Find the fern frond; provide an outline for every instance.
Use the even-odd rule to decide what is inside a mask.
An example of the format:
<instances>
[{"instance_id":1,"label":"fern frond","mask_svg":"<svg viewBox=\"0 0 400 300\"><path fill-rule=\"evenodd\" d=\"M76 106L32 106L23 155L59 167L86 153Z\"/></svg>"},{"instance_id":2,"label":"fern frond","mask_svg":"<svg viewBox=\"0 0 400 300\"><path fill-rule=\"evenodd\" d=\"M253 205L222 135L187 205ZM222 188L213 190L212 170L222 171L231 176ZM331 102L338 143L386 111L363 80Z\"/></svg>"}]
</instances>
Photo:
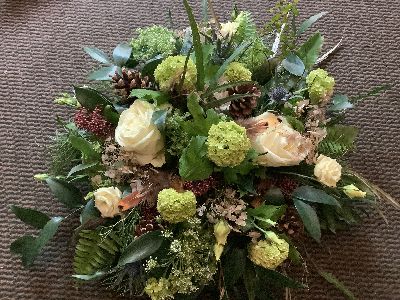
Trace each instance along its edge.
<instances>
[{"instance_id":1,"label":"fern frond","mask_svg":"<svg viewBox=\"0 0 400 300\"><path fill-rule=\"evenodd\" d=\"M355 127L342 125L336 125L327 128L327 135L323 141L319 145L318 153L334 158L341 157L349 151L353 149L354 145L354 141L357 135L358 130Z\"/></svg>"},{"instance_id":2,"label":"fern frond","mask_svg":"<svg viewBox=\"0 0 400 300\"><path fill-rule=\"evenodd\" d=\"M65 132L57 132L55 136L52 138L52 142L48 148L48 152L51 157L50 172L53 175L66 175L75 164L80 157L80 152L73 147L69 139L69 133Z\"/></svg>"},{"instance_id":3,"label":"fern frond","mask_svg":"<svg viewBox=\"0 0 400 300\"><path fill-rule=\"evenodd\" d=\"M76 274L83 275L90 275L95 273L98 271L106 269L111 266L120 252L121 244L118 237L112 232L106 236L101 235L99 231L95 230L82 230L79 234L80 237L76 246L76 249L74 261L74 270Z\"/></svg>"}]
</instances>

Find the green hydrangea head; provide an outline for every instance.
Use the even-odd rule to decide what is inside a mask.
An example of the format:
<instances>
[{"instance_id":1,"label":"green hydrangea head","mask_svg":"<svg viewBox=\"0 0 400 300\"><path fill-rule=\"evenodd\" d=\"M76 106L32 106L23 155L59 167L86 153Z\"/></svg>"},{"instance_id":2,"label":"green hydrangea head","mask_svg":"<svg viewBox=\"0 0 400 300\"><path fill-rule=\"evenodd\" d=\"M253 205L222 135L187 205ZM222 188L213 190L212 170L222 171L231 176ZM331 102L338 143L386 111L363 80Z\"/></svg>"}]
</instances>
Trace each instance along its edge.
<instances>
[{"instance_id":1,"label":"green hydrangea head","mask_svg":"<svg viewBox=\"0 0 400 300\"><path fill-rule=\"evenodd\" d=\"M334 78L328 75L328 72L322 69L317 69L310 72L306 79L306 82L308 86L309 96L312 103L316 104L321 101L332 95L335 82Z\"/></svg>"},{"instance_id":2,"label":"green hydrangea head","mask_svg":"<svg viewBox=\"0 0 400 300\"><path fill-rule=\"evenodd\" d=\"M181 77L184 71L186 56L178 56L172 56L168 57L162 62L158 65L154 73L155 80L159 83L160 89L164 91L168 91L172 89L180 83ZM189 59L186 70L185 77L183 85L183 89L187 91L192 91L195 87L197 76L197 70L195 65L192 60Z\"/></svg>"},{"instance_id":3,"label":"green hydrangea head","mask_svg":"<svg viewBox=\"0 0 400 300\"><path fill-rule=\"evenodd\" d=\"M150 300L162 300L171 299L174 297L173 296L169 289L170 285L169 281L165 278L161 278L158 280L155 278L149 278L146 283L146 285L144 289L145 293L152 299Z\"/></svg>"},{"instance_id":4,"label":"green hydrangea head","mask_svg":"<svg viewBox=\"0 0 400 300\"><path fill-rule=\"evenodd\" d=\"M222 122L212 125L208 133L208 157L217 165L221 167L233 167L239 165L245 158L247 153L251 147L250 141L246 134L246 129L232 121L227 122Z\"/></svg>"},{"instance_id":5,"label":"green hydrangea head","mask_svg":"<svg viewBox=\"0 0 400 300\"><path fill-rule=\"evenodd\" d=\"M159 192L158 197L157 205L157 209L163 219L171 223L177 223L182 222L195 215L196 211L196 198L193 192L187 191L181 193L172 188L168 188L170 189L165 189Z\"/></svg>"},{"instance_id":6,"label":"green hydrangea head","mask_svg":"<svg viewBox=\"0 0 400 300\"><path fill-rule=\"evenodd\" d=\"M286 241L282 239L277 238L273 241L267 240L261 240L256 243L252 243L249 247L248 251L250 260L255 264L263 267L269 269L273 269L277 268L280 264L288 258L289 250L289 245Z\"/></svg>"},{"instance_id":7,"label":"green hydrangea head","mask_svg":"<svg viewBox=\"0 0 400 300\"><path fill-rule=\"evenodd\" d=\"M144 29L137 29L138 34L137 38L132 39L131 43L132 51L132 55L133 59L138 60L149 60L155 56L160 54L164 56L172 55L176 50L176 37L174 32L162 26L155 25Z\"/></svg>"},{"instance_id":8,"label":"green hydrangea head","mask_svg":"<svg viewBox=\"0 0 400 300\"><path fill-rule=\"evenodd\" d=\"M242 63L238 62L233 62L231 63L230 63L226 70L224 74L224 76L229 83L233 82L242 81L250 81L252 77L252 74L250 70L245 67Z\"/></svg>"},{"instance_id":9,"label":"green hydrangea head","mask_svg":"<svg viewBox=\"0 0 400 300\"><path fill-rule=\"evenodd\" d=\"M243 54L240 58L239 62L243 63L247 68L253 72L258 69L266 62L268 58L271 53L271 50L267 48L261 38L255 38L252 43L249 47Z\"/></svg>"}]
</instances>

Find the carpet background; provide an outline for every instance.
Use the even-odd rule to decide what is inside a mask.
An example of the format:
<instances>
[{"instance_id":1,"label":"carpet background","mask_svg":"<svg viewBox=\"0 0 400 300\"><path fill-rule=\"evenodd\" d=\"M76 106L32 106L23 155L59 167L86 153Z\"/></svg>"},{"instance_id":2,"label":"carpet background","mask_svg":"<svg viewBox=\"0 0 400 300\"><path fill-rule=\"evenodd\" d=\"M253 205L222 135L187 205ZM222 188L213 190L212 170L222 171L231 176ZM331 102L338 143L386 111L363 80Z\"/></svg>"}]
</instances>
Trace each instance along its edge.
<instances>
[{"instance_id":1,"label":"carpet background","mask_svg":"<svg viewBox=\"0 0 400 300\"><path fill-rule=\"evenodd\" d=\"M97 286L79 286L70 279L72 272L71 261L74 250L70 240L72 226L77 221L68 219L32 269L24 269L17 258L9 254L9 245L14 239L30 230L13 217L8 206L14 204L38 208L52 215L66 215L67 211L54 201L45 185L33 181L32 174L46 172L45 148L55 128L55 115L68 116L66 109L52 104L54 98L60 91L69 91L72 83L82 82L90 69L95 66L82 50L84 46L95 46L110 52L119 41L128 40L135 27L166 23L168 7L174 10L173 18L179 24L184 24L186 18L180 1L160 1L28 0L0 0L0 186L1 190L0 217L0 299L118 299ZM344 36L344 44L327 66L337 80L336 91L353 95L379 84L392 84L393 88L382 96L370 98L360 103L357 108L348 114L347 122L361 127L356 153L349 156L352 166L400 200L400 107L398 103L400 71L398 66L400 37L398 23L400 12L398 0L319 1L303 0L300 5L302 18L323 11L330 11L317 25L326 38L326 50ZM386 205L382 208L389 221L388 225L376 214L372 214L362 225L337 236L325 236L321 247L310 242L310 254L322 269L332 272L349 287L361 299L400 299L400 212ZM294 292L293 299L344 299L337 291L312 273L298 275L309 283L310 291ZM266 20L267 8L273 5L272 1L243 0L238 3L240 8L248 8L259 22ZM228 16L234 1L215 1L215 6L219 16Z\"/></svg>"}]
</instances>

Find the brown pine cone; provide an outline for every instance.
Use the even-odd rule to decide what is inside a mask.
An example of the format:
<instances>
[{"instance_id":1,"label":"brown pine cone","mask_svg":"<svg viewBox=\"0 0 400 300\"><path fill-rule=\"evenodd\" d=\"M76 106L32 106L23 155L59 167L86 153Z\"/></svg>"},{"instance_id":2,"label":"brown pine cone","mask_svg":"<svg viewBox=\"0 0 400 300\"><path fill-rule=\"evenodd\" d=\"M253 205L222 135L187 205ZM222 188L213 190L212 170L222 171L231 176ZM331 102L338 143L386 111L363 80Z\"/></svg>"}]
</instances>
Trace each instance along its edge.
<instances>
[{"instance_id":1,"label":"brown pine cone","mask_svg":"<svg viewBox=\"0 0 400 300\"><path fill-rule=\"evenodd\" d=\"M238 86L228 89L229 96L240 94L248 94L249 96L238 99L232 101L229 107L230 114L235 118L244 118L249 117L257 106L258 101L261 95L261 92L257 86L252 84L242 85Z\"/></svg>"},{"instance_id":2,"label":"brown pine cone","mask_svg":"<svg viewBox=\"0 0 400 300\"><path fill-rule=\"evenodd\" d=\"M121 76L117 71L112 78L113 85L116 90L117 94L121 96L125 102L129 97L130 93L133 89L137 89L141 88L145 89L151 87L151 83L148 76L142 77L140 72L133 70L129 70L125 68L122 68Z\"/></svg>"},{"instance_id":3,"label":"brown pine cone","mask_svg":"<svg viewBox=\"0 0 400 300\"><path fill-rule=\"evenodd\" d=\"M278 220L278 229L280 232L285 234L291 238L298 239L303 235L304 231L304 226L299 215L297 211L294 207L290 206L286 209L286 213L282 216L280 220Z\"/></svg>"}]
</instances>

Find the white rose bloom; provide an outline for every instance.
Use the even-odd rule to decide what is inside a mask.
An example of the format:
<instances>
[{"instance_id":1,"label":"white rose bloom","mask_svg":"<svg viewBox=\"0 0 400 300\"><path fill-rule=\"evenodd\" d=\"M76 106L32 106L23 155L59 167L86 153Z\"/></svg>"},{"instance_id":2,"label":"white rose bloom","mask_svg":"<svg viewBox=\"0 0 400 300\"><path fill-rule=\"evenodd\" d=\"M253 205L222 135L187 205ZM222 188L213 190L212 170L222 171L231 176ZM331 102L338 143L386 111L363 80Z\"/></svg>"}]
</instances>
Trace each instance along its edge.
<instances>
[{"instance_id":1,"label":"white rose bloom","mask_svg":"<svg viewBox=\"0 0 400 300\"><path fill-rule=\"evenodd\" d=\"M120 199L121 201L122 193L118 188L114 187L109 187L105 188L101 188L97 189L94 193L95 203L95 207L100 211L102 218L112 218L120 213L118 206Z\"/></svg>"},{"instance_id":2,"label":"white rose bloom","mask_svg":"<svg viewBox=\"0 0 400 300\"><path fill-rule=\"evenodd\" d=\"M330 187L336 187L337 182L340 180L342 167L336 160L329 157L323 155L319 155L317 159L317 162L314 169L314 174L318 180L320 182Z\"/></svg>"},{"instance_id":3,"label":"white rose bloom","mask_svg":"<svg viewBox=\"0 0 400 300\"><path fill-rule=\"evenodd\" d=\"M301 135L299 132L291 128L284 118L275 116L274 114L267 112L253 119L256 125L259 124L263 125L262 130L257 130L250 137L253 147L258 153L263 154L259 156L257 161L259 165L272 167L291 166L297 165L306 158L311 148L311 144L309 140Z\"/></svg>"},{"instance_id":4,"label":"white rose bloom","mask_svg":"<svg viewBox=\"0 0 400 300\"><path fill-rule=\"evenodd\" d=\"M222 23L221 26L220 33L223 38L228 38L230 39L236 32L238 28L239 24L235 22L228 22L226 23Z\"/></svg>"},{"instance_id":5,"label":"white rose bloom","mask_svg":"<svg viewBox=\"0 0 400 300\"><path fill-rule=\"evenodd\" d=\"M136 100L130 107L130 108L122 112L115 133L115 139L117 143L127 151L132 153L137 162L141 165L151 164L156 167L160 167L165 163L164 146L163 138L156 125L151 122L152 117L155 107L146 101Z\"/></svg>"}]
</instances>

